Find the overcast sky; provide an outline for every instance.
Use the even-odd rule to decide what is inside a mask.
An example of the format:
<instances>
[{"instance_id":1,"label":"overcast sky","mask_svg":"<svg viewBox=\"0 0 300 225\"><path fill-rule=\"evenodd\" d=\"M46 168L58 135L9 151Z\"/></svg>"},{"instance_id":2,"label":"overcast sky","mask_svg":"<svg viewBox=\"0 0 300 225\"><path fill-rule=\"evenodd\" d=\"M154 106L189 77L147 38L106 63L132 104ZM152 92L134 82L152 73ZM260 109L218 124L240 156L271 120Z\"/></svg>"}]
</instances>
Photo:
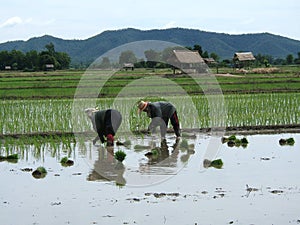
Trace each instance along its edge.
<instances>
[{"instance_id":1,"label":"overcast sky","mask_svg":"<svg viewBox=\"0 0 300 225\"><path fill-rule=\"evenodd\" d=\"M10 0L1 3L0 12L0 43L16 40L27 40L33 37L38 37L46 34L65 39L85 39L98 34L106 30L113 30L131 27L144 30L155 29L162 29L176 27L191 28L200 30L226 33L233 34L267 32L295 39L300 41L300 0L271 1L267 0L212 0L208 1L194 0L153 0L149 1L135 0L106 0L108 1L98 0Z\"/></svg>"}]
</instances>

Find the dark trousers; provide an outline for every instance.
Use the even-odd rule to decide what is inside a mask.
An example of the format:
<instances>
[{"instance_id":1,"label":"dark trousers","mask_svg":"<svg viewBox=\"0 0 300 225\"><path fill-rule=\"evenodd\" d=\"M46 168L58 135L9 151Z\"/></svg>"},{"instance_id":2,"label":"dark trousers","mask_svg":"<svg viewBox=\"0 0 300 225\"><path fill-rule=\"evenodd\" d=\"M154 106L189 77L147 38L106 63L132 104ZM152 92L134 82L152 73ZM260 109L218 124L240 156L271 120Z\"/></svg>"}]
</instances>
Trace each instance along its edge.
<instances>
[{"instance_id":1,"label":"dark trousers","mask_svg":"<svg viewBox=\"0 0 300 225\"><path fill-rule=\"evenodd\" d=\"M172 125L176 136L179 137L180 137L180 130L179 121L176 110L172 115L170 119ZM169 118L164 118L164 121L166 125L166 129L168 126L168 124Z\"/></svg>"}]
</instances>

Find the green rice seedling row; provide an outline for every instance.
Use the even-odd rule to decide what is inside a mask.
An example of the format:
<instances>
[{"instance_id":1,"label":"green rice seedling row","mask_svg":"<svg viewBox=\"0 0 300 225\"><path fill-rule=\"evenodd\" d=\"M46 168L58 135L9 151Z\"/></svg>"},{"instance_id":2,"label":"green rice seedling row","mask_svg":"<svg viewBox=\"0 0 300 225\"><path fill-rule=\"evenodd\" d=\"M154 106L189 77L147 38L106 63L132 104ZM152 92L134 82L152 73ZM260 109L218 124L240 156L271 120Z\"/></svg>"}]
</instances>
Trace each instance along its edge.
<instances>
[{"instance_id":1,"label":"green rice seedling row","mask_svg":"<svg viewBox=\"0 0 300 225\"><path fill-rule=\"evenodd\" d=\"M205 128L213 126L221 126L232 127L243 126L300 124L300 112L299 108L300 102L300 93L271 93L267 94L256 94L224 95L224 106L220 108L219 104L214 104L213 96L209 97L204 95L188 97L177 96L168 97L168 101L172 102L176 105L182 128ZM62 99L34 100L3 100L0 102L1 108L0 119L1 134L12 134L42 132L80 132L91 131L91 125L84 112L84 108L97 106L99 109L112 107L117 109L122 112L124 119L122 125L124 130L136 131L146 129L149 122L145 115L137 115L136 106L130 98L123 98L119 99L109 98L99 99L88 99L76 100L76 112L72 112L73 100Z\"/></svg>"}]
</instances>

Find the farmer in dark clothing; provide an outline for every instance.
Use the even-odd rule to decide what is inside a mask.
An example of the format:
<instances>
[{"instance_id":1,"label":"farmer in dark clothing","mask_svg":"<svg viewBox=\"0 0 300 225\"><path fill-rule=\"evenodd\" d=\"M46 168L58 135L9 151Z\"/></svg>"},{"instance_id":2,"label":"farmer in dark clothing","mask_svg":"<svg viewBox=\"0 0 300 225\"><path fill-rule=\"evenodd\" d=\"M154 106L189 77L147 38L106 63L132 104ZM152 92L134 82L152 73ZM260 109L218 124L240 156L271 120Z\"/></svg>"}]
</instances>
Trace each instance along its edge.
<instances>
[{"instance_id":1,"label":"farmer in dark clothing","mask_svg":"<svg viewBox=\"0 0 300 225\"><path fill-rule=\"evenodd\" d=\"M139 112L143 111L147 113L148 117L152 118L151 119L151 122L148 128L148 131L152 132L158 126L160 126L161 138L165 140L165 137L168 125L169 120L170 120L174 130L175 134L179 139L180 135L180 131L179 122L177 114L176 109L171 103L162 101L158 102L150 102L140 101L138 105L138 108Z\"/></svg>"},{"instance_id":2,"label":"farmer in dark clothing","mask_svg":"<svg viewBox=\"0 0 300 225\"><path fill-rule=\"evenodd\" d=\"M112 109L102 110L100 111L94 108L89 108L85 110L93 125L94 130L98 133L98 136L93 140L93 144L95 144L99 138L103 144L105 142L105 138L106 136L107 146L113 146L114 144L114 137L121 123L122 119L121 113L116 110Z\"/></svg>"}]
</instances>

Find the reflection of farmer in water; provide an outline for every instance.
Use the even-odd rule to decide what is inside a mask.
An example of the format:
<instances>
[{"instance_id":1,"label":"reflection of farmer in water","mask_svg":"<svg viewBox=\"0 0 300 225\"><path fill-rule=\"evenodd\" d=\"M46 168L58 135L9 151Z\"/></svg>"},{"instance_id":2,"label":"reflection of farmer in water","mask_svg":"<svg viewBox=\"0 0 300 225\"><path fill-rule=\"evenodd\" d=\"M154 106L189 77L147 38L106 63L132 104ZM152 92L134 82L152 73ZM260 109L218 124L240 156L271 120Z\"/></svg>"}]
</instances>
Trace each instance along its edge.
<instances>
[{"instance_id":1,"label":"reflection of farmer in water","mask_svg":"<svg viewBox=\"0 0 300 225\"><path fill-rule=\"evenodd\" d=\"M179 148L178 150L179 144L179 140L178 138L172 147L172 151L170 155L169 149L169 145L168 147L166 140L163 140L160 147L156 147L151 150L151 151L146 153L145 155L148 159L148 164L151 165L155 165L165 167L176 167L179 153Z\"/></svg>"},{"instance_id":2,"label":"reflection of farmer in water","mask_svg":"<svg viewBox=\"0 0 300 225\"><path fill-rule=\"evenodd\" d=\"M102 180L105 181L115 181L117 185L125 185L126 181L123 175L125 171L125 168L123 164L115 159L114 156L114 151L113 147L106 148L102 147L101 146L98 150L99 154L98 158L99 159L94 162L94 167L92 171L89 175L87 179L87 180L92 181Z\"/></svg>"},{"instance_id":3,"label":"reflection of farmer in water","mask_svg":"<svg viewBox=\"0 0 300 225\"><path fill-rule=\"evenodd\" d=\"M100 111L94 108L87 108L89 109L85 109L85 111L87 115L90 119L93 125L94 130L98 133L98 136L93 140L93 144L94 144L100 139L103 144L105 141L104 137L106 137L107 145L108 146L113 146L114 144L114 137L120 125L122 120L122 117L119 111L113 109L103 110Z\"/></svg>"},{"instance_id":4,"label":"reflection of farmer in water","mask_svg":"<svg viewBox=\"0 0 300 225\"><path fill-rule=\"evenodd\" d=\"M151 119L151 123L148 127L148 132L153 132L157 126L160 126L161 138L164 139L166 134L169 120L170 120L174 130L176 137L179 138L180 136L180 131L179 122L177 114L176 109L171 103L162 101L158 102L150 102L140 101L138 105L138 107L139 113L143 111L147 113L148 117L152 118Z\"/></svg>"}]
</instances>

